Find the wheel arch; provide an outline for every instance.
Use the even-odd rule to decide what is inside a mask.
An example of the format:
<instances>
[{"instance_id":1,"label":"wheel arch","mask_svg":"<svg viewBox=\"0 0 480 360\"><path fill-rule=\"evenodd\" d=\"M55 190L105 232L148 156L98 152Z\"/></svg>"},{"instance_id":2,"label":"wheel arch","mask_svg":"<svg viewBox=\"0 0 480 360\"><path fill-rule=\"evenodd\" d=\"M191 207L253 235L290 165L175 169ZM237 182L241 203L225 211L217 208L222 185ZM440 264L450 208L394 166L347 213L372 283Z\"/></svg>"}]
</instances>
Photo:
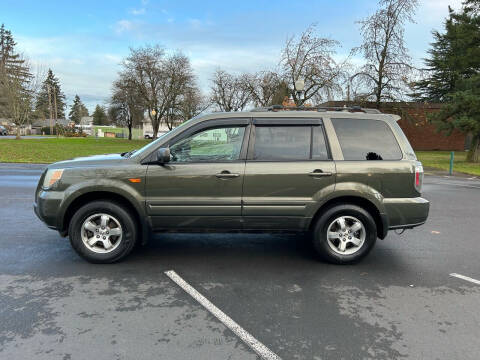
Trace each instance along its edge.
<instances>
[{"instance_id":1,"label":"wheel arch","mask_svg":"<svg viewBox=\"0 0 480 360\"><path fill-rule=\"evenodd\" d=\"M145 233L146 229L144 220L138 210L128 198L118 193L106 191L92 191L80 195L71 202L66 209L62 221L62 228L60 231L63 235L67 236L70 221L77 210L87 203L94 201L101 201L101 200L118 203L128 209L130 213L134 216L134 219L138 227L140 238L143 238L143 234Z\"/></svg>"},{"instance_id":2,"label":"wheel arch","mask_svg":"<svg viewBox=\"0 0 480 360\"><path fill-rule=\"evenodd\" d=\"M350 204L359 206L366 210L373 218L375 222L377 229L377 235L380 239L384 239L387 233L388 229L388 224L386 216L382 214L378 208L374 203L367 199L362 197L356 196L340 196L331 199L322 204L316 212L312 218L308 227L309 230L312 230L318 218L328 209L334 206L339 205Z\"/></svg>"}]
</instances>

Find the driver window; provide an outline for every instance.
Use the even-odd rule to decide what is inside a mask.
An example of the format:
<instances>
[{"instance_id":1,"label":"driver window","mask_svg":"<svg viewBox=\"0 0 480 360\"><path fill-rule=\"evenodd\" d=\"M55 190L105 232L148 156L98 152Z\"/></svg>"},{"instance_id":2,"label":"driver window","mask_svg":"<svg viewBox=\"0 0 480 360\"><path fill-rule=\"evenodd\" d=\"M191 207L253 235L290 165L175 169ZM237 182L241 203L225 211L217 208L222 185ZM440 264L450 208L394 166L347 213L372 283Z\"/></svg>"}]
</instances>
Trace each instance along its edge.
<instances>
[{"instance_id":1,"label":"driver window","mask_svg":"<svg viewBox=\"0 0 480 360\"><path fill-rule=\"evenodd\" d=\"M217 128L211 128L192 135L170 146L170 151L173 162L181 163L190 162L207 162L230 161L239 160L245 129L245 127L219 127Z\"/></svg>"}]
</instances>

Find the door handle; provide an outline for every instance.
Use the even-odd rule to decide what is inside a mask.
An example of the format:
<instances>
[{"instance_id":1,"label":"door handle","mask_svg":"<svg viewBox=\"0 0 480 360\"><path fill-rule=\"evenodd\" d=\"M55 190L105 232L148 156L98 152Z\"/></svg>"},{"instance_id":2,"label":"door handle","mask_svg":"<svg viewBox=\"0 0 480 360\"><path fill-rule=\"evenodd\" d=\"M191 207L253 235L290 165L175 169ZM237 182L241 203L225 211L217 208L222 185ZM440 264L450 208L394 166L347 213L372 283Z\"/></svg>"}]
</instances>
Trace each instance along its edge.
<instances>
[{"instance_id":1,"label":"door handle","mask_svg":"<svg viewBox=\"0 0 480 360\"><path fill-rule=\"evenodd\" d=\"M332 172L324 172L320 169L316 169L312 172L308 173L309 176L316 177L320 177L331 176L333 175Z\"/></svg>"},{"instance_id":2,"label":"door handle","mask_svg":"<svg viewBox=\"0 0 480 360\"><path fill-rule=\"evenodd\" d=\"M217 173L215 176L218 178L223 179L235 178L240 176L240 174L236 173L231 173L228 171L222 171L221 173Z\"/></svg>"}]
</instances>

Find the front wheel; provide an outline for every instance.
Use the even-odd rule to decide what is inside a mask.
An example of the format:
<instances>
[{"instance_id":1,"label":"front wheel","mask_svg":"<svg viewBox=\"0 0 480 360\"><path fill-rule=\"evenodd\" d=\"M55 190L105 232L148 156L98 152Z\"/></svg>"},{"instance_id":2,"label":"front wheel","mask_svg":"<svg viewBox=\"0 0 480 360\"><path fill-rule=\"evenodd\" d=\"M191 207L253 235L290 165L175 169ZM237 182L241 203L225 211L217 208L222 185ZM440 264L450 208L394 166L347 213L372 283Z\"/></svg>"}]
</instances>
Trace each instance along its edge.
<instances>
[{"instance_id":1,"label":"front wheel","mask_svg":"<svg viewBox=\"0 0 480 360\"><path fill-rule=\"evenodd\" d=\"M337 264L348 264L357 262L368 254L374 246L377 236L376 224L371 215L364 209L356 205L345 204L332 207L323 214L318 219L314 227L313 240L314 247L320 256L326 261Z\"/></svg>"},{"instance_id":2,"label":"front wheel","mask_svg":"<svg viewBox=\"0 0 480 360\"><path fill-rule=\"evenodd\" d=\"M137 228L134 220L126 208L119 204L113 203L106 201L94 201L83 206L75 213L70 222L69 231L69 236L71 244L75 251L82 257L88 261L94 263L112 263L120 260L125 257L133 250L137 236Z\"/></svg>"}]
</instances>

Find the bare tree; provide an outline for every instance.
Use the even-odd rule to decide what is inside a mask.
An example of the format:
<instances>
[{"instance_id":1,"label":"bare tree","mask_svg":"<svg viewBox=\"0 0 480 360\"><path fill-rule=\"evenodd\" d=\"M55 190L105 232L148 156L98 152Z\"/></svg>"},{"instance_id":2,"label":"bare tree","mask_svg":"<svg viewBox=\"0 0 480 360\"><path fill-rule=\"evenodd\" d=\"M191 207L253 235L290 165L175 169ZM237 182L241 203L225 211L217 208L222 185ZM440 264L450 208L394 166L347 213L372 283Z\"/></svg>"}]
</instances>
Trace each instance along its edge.
<instances>
[{"instance_id":1,"label":"bare tree","mask_svg":"<svg viewBox=\"0 0 480 360\"><path fill-rule=\"evenodd\" d=\"M217 68L212 79L211 94L211 102L215 105L222 111L228 112L235 111L242 111L251 100L250 93L247 88L246 88L241 76L237 76L230 74L223 70Z\"/></svg>"},{"instance_id":2,"label":"bare tree","mask_svg":"<svg viewBox=\"0 0 480 360\"><path fill-rule=\"evenodd\" d=\"M382 100L394 100L401 96L409 80L409 75L412 70L411 61L404 39L404 26L406 22L413 22L413 16L418 5L418 0L381 0L379 9L371 16L359 22L361 26L361 32L363 36L363 44L355 50L362 52L367 63L352 77L361 79L367 91L366 96L374 100L378 109Z\"/></svg>"},{"instance_id":3,"label":"bare tree","mask_svg":"<svg viewBox=\"0 0 480 360\"><path fill-rule=\"evenodd\" d=\"M124 69L120 75L131 80L142 101L148 112L148 115L151 121L153 129L154 136L155 138L160 124L160 120L164 114L163 105L160 99L160 89L163 78L162 70L165 53L163 49L158 46L148 46L136 49L130 48L130 55L121 63Z\"/></svg>"},{"instance_id":4,"label":"bare tree","mask_svg":"<svg viewBox=\"0 0 480 360\"><path fill-rule=\"evenodd\" d=\"M183 121L179 115L179 109L188 90L195 87L195 77L194 77L189 58L181 53L176 53L166 59L163 68L163 81L161 82L160 93L164 106L166 109L164 116L165 123L170 130L180 122Z\"/></svg>"},{"instance_id":5,"label":"bare tree","mask_svg":"<svg viewBox=\"0 0 480 360\"><path fill-rule=\"evenodd\" d=\"M135 49L130 49L130 56L125 59L122 64L124 69L122 73L124 77L131 79L142 100L152 124L154 137L156 138L161 121L165 121L169 128L173 127L171 114L175 108L181 95L185 90L194 80L193 72L189 60L185 55L178 53L168 56L166 55L164 50L158 46L147 46L147 47Z\"/></svg>"},{"instance_id":6,"label":"bare tree","mask_svg":"<svg viewBox=\"0 0 480 360\"><path fill-rule=\"evenodd\" d=\"M274 104L274 100L278 97L279 92L282 92L281 97L282 101L284 96L289 94L284 93L284 82L282 78L278 73L271 71L263 71L253 74L244 74L241 78L244 86L250 93L251 100L256 106L265 107Z\"/></svg>"},{"instance_id":7,"label":"bare tree","mask_svg":"<svg viewBox=\"0 0 480 360\"><path fill-rule=\"evenodd\" d=\"M132 140L132 127L136 124L140 123L143 118L144 108L142 101L136 89L134 80L129 78L122 74L120 78L113 83L113 91L110 103L109 111L109 115L116 124L120 124L126 126L129 132L128 139Z\"/></svg>"},{"instance_id":8,"label":"bare tree","mask_svg":"<svg viewBox=\"0 0 480 360\"><path fill-rule=\"evenodd\" d=\"M288 39L282 51L280 64L282 65L283 74L291 89L294 89L294 85L297 80L303 79L305 83L304 95L302 99L298 97L296 92L292 90L292 95L295 102L299 107L309 100L317 99L321 96L328 96L340 89L338 82L339 77L343 71L344 63L337 64L333 57L335 53L335 49L339 44L337 41L325 38L319 37L315 34L315 25L311 25L298 37L294 36Z\"/></svg>"},{"instance_id":9,"label":"bare tree","mask_svg":"<svg viewBox=\"0 0 480 360\"><path fill-rule=\"evenodd\" d=\"M178 106L178 110L180 114L183 121L190 119L198 115L204 111L210 106L210 102L201 93L199 89L195 86L191 86L186 89Z\"/></svg>"}]
</instances>

